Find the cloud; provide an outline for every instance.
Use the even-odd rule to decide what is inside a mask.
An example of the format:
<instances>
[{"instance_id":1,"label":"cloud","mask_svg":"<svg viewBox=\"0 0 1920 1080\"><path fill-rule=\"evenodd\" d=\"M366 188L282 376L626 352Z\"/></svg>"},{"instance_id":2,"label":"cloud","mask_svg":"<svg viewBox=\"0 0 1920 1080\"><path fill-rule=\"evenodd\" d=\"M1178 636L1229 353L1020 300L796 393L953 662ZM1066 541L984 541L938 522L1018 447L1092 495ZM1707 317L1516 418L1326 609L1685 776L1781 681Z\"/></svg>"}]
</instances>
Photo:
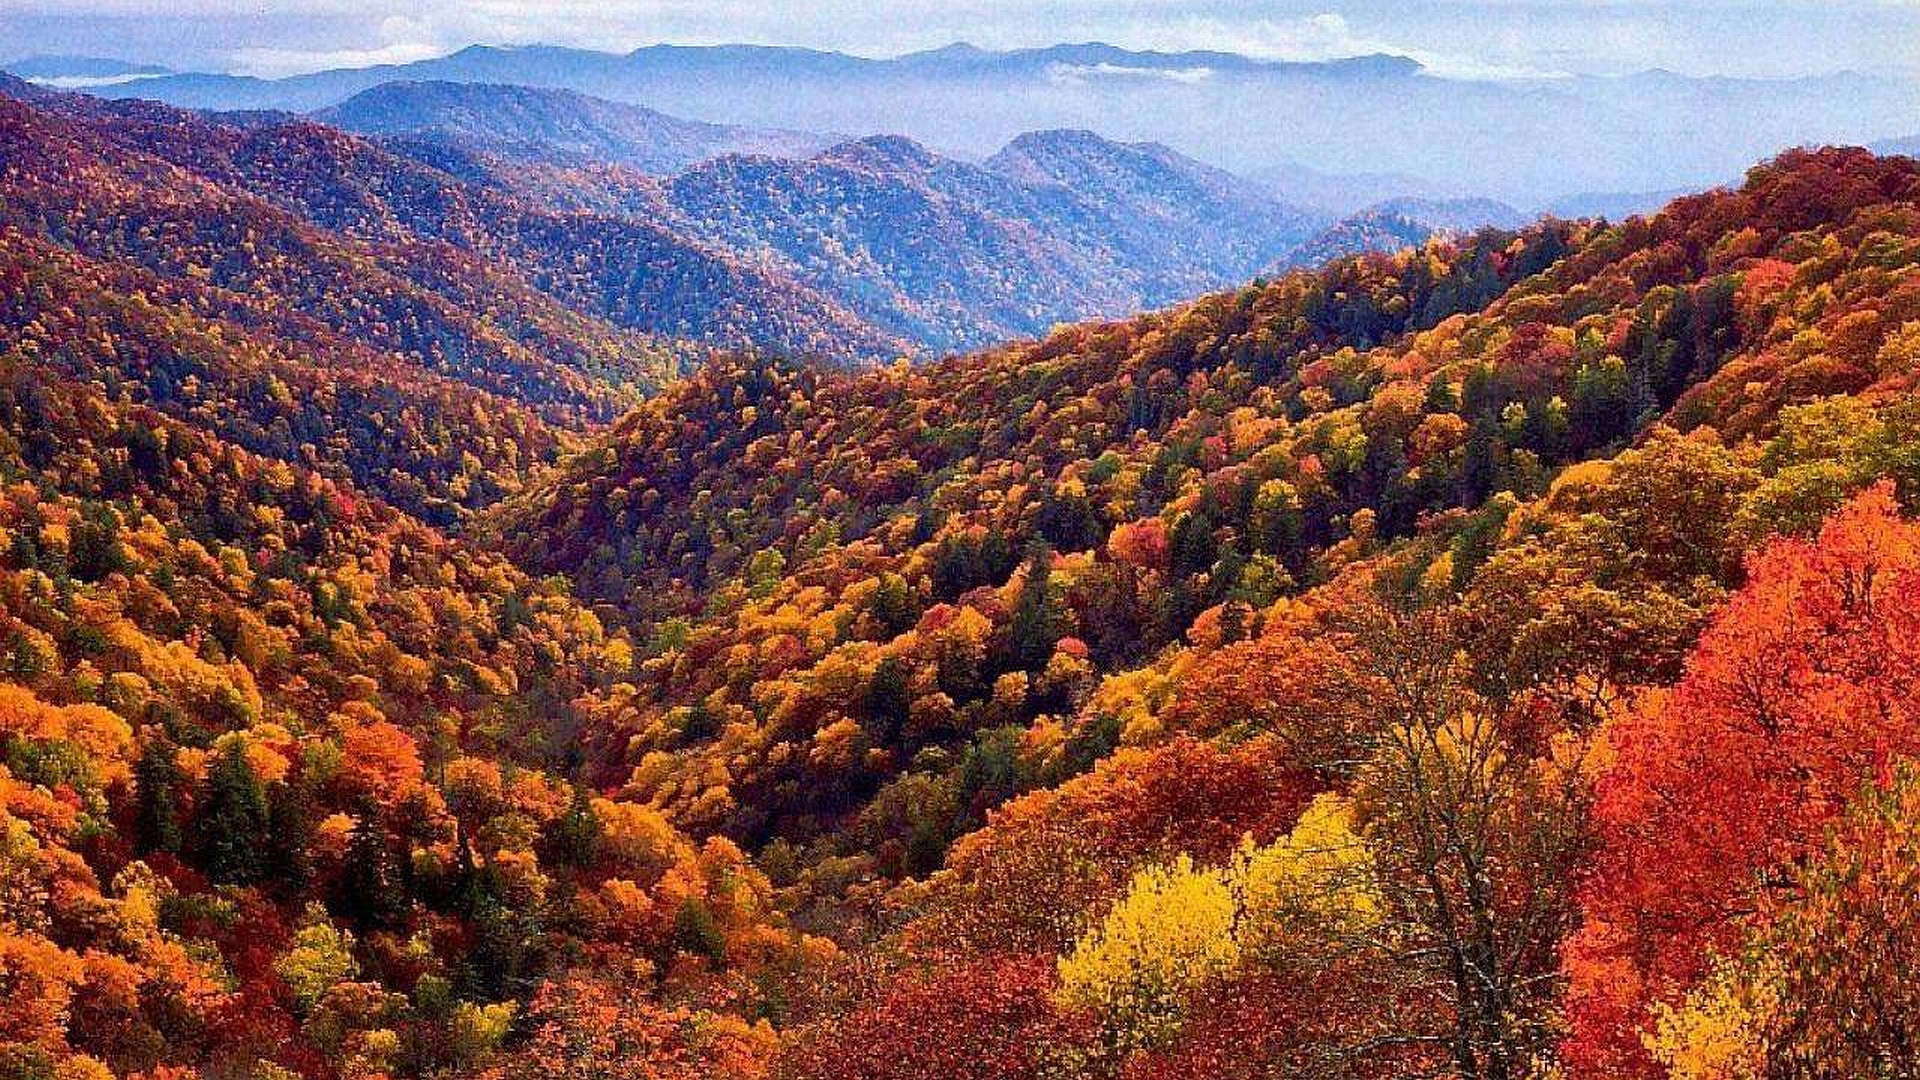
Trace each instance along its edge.
<instances>
[{"instance_id":1,"label":"cloud","mask_svg":"<svg viewBox=\"0 0 1920 1080\"><path fill-rule=\"evenodd\" d=\"M238 49L231 54L235 73L266 78L275 78L336 68L355 68L415 62L443 55L448 51L444 46L431 42L400 42L371 48L353 49L308 50L264 47Z\"/></svg>"},{"instance_id":2,"label":"cloud","mask_svg":"<svg viewBox=\"0 0 1920 1080\"><path fill-rule=\"evenodd\" d=\"M34 84L62 90L88 90L124 84L151 77L152 73L142 72L105 76L62 76L28 77L26 81Z\"/></svg>"},{"instance_id":3,"label":"cloud","mask_svg":"<svg viewBox=\"0 0 1920 1080\"><path fill-rule=\"evenodd\" d=\"M1445 78L1476 79L1540 78L1564 74L1551 68L1499 63L1464 54L1424 48L1361 33L1341 13L1325 12L1293 19L1228 20L1215 16L1197 16L1172 21L1156 30L1141 26L1142 35L1154 38L1165 48L1201 49L1237 53L1261 59L1292 61L1322 61L1382 53L1404 56L1419 62L1428 73Z\"/></svg>"},{"instance_id":4,"label":"cloud","mask_svg":"<svg viewBox=\"0 0 1920 1080\"><path fill-rule=\"evenodd\" d=\"M1093 79L1127 79L1164 81L1188 85L1202 83L1213 75L1212 69L1203 66L1177 69L1143 67L1104 63L1089 65L1076 65L1056 63L1048 67L1047 78L1056 85L1077 85Z\"/></svg>"}]
</instances>

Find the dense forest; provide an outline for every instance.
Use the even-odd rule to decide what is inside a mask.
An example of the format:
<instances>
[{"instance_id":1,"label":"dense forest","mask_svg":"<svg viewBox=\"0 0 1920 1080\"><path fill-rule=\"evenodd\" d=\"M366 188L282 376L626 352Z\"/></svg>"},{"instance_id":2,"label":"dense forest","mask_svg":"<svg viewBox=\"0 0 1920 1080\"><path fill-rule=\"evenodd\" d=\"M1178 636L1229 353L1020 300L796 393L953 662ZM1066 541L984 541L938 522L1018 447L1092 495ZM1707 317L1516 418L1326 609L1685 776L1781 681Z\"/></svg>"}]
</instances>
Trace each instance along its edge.
<instances>
[{"instance_id":1,"label":"dense forest","mask_svg":"<svg viewBox=\"0 0 1920 1080\"><path fill-rule=\"evenodd\" d=\"M1920 164L1852 149L1797 150L1644 219L1544 223L1341 260L1164 310L944 360L862 370L678 342L607 302L599 268L530 239L561 224L605 253L642 250L620 221L530 209L310 122L239 124L68 97L0 105L0 1077L890 1079L1902 1077L1920 1069L1920 1010L1909 973L1920 942L1920 522Z\"/></svg>"}]
</instances>

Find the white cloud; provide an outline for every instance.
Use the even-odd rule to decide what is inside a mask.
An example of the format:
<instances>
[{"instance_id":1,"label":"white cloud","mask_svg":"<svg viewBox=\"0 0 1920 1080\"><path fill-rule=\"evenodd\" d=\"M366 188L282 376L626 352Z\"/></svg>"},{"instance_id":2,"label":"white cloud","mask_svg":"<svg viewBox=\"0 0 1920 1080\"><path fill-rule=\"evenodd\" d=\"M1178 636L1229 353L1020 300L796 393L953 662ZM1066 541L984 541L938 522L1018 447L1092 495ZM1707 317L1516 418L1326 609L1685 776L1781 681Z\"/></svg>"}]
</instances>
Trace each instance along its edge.
<instances>
[{"instance_id":1,"label":"white cloud","mask_svg":"<svg viewBox=\"0 0 1920 1080\"><path fill-rule=\"evenodd\" d=\"M1094 79L1110 79L1114 78L1165 81L1189 85L1203 82L1213 75L1212 69L1203 66L1177 69L1142 67L1105 63L1089 65L1053 64L1047 69L1048 80L1059 85L1079 84Z\"/></svg>"},{"instance_id":2,"label":"white cloud","mask_svg":"<svg viewBox=\"0 0 1920 1080\"><path fill-rule=\"evenodd\" d=\"M62 90L87 90L119 85L150 77L152 73L132 73L110 76L66 76L28 77L26 81L39 85Z\"/></svg>"},{"instance_id":3,"label":"white cloud","mask_svg":"<svg viewBox=\"0 0 1920 1080\"><path fill-rule=\"evenodd\" d=\"M430 42L400 42L366 49L307 50L278 48L242 48L231 53L235 73L266 78L275 78L336 68L354 68L415 62L443 55L447 50L444 46Z\"/></svg>"},{"instance_id":4,"label":"white cloud","mask_svg":"<svg viewBox=\"0 0 1920 1080\"><path fill-rule=\"evenodd\" d=\"M1155 27L1145 24L1135 32L1161 43L1159 47L1231 52L1266 60L1321 61L1373 54L1391 54L1412 58L1430 73L1440 77L1469 79L1550 77L1561 73L1548 68L1495 63L1469 55L1426 49L1357 32L1345 16L1331 11L1293 19L1234 21L1213 17L1187 17Z\"/></svg>"}]
</instances>

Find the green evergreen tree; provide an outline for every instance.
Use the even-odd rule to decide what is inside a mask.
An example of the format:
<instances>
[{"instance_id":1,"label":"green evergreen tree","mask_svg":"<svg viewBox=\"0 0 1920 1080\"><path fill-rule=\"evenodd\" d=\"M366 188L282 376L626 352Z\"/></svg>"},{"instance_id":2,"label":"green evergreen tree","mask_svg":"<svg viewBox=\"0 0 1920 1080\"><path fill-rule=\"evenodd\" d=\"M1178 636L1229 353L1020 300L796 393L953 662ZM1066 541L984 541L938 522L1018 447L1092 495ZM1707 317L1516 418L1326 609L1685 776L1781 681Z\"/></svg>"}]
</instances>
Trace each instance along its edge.
<instances>
[{"instance_id":1,"label":"green evergreen tree","mask_svg":"<svg viewBox=\"0 0 1920 1080\"><path fill-rule=\"evenodd\" d=\"M543 860L554 866L582 870L592 865L603 830L602 823L593 810L590 791L583 785L574 785L572 803L566 812L551 822L544 838Z\"/></svg>"},{"instance_id":2,"label":"green evergreen tree","mask_svg":"<svg viewBox=\"0 0 1920 1080\"><path fill-rule=\"evenodd\" d=\"M888 656L877 664L866 694L865 707L868 722L866 728L880 745L892 745L899 739L909 717L911 703L910 672L907 664L897 657Z\"/></svg>"},{"instance_id":3,"label":"green evergreen tree","mask_svg":"<svg viewBox=\"0 0 1920 1080\"><path fill-rule=\"evenodd\" d=\"M338 885L337 912L362 929L389 924L402 912L405 906L391 848L381 822L378 807L368 804L360 807L356 815L356 824L349 835L344 864Z\"/></svg>"},{"instance_id":4,"label":"green evergreen tree","mask_svg":"<svg viewBox=\"0 0 1920 1080\"><path fill-rule=\"evenodd\" d=\"M1060 635L1061 618L1051 595L1051 567L1053 556L1051 549L1043 544L1036 544L1031 550L1028 561L1028 570L1017 599L1009 627L1009 669L1037 671L1045 667Z\"/></svg>"},{"instance_id":5,"label":"green evergreen tree","mask_svg":"<svg viewBox=\"0 0 1920 1080\"><path fill-rule=\"evenodd\" d=\"M242 744L235 740L216 756L209 768L198 829L202 865L210 880L220 884L248 885L261 880L267 868L270 821L269 805L263 787L246 759Z\"/></svg>"},{"instance_id":6,"label":"green evergreen tree","mask_svg":"<svg viewBox=\"0 0 1920 1080\"><path fill-rule=\"evenodd\" d=\"M180 826L177 787L181 778L173 746L161 737L147 740L135 766L136 826L136 842L141 852L161 852L177 854L181 851L183 838Z\"/></svg>"}]
</instances>

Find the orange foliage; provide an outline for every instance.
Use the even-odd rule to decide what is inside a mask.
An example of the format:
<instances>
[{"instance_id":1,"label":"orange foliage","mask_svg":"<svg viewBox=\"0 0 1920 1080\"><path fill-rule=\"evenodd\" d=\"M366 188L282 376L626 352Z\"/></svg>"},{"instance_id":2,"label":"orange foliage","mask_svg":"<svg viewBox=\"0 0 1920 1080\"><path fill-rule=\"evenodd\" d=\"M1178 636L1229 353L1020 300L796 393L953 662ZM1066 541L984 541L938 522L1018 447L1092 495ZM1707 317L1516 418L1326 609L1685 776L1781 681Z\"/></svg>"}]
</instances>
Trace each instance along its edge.
<instances>
[{"instance_id":1,"label":"orange foliage","mask_svg":"<svg viewBox=\"0 0 1920 1080\"><path fill-rule=\"evenodd\" d=\"M1812 541L1779 540L1751 559L1748 584L1726 606L1699 642L1680 684L1603 730L1607 771L1599 782L1594 816L1602 843L1581 898L1587 923L1566 946L1572 1035L1566 1045L1567 1062L1585 1076L1651 1076L1651 1064L1640 1041L1650 1004L1672 1001L1702 977L1710 957L1737 942L1755 902L1750 891L1807 852L1849 796L1896 757L1920 751L1920 526L1901 521L1884 484L1848 503Z\"/></svg>"}]
</instances>

